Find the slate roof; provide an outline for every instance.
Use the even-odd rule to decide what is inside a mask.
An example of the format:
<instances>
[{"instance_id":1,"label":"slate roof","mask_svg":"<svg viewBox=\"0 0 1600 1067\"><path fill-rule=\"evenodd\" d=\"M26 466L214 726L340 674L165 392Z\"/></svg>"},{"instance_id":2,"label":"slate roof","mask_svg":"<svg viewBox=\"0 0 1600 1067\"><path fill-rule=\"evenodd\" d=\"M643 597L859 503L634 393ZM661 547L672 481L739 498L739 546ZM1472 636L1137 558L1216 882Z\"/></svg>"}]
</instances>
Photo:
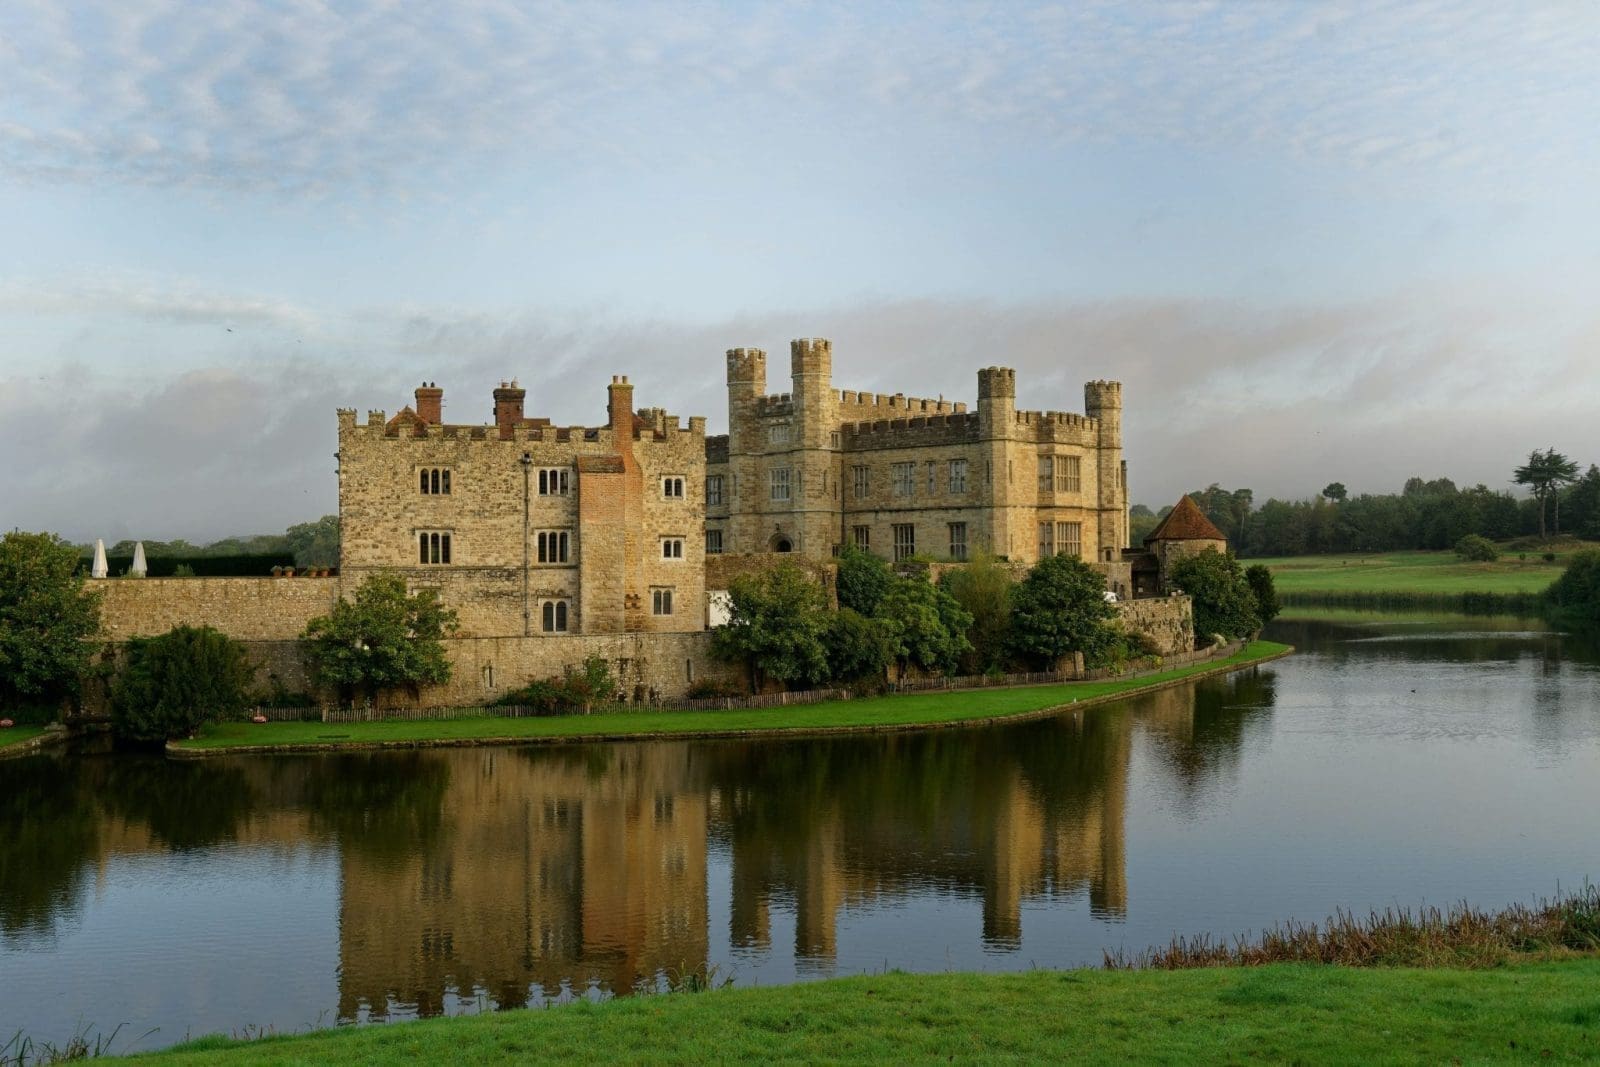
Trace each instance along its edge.
<instances>
[{"instance_id":1,"label":"slate roof","mask_svg":"<svg viewBox=\"0 0 1600 1067\"><path fill-rule=\"evenodd\" d=\"M1191 497L1184 495L1170 513L1169 513L1144 540L1145 545L1162 540L1207 540L1226 541L1226 537L1205 515Z\"/></svg>"}]
</instances>

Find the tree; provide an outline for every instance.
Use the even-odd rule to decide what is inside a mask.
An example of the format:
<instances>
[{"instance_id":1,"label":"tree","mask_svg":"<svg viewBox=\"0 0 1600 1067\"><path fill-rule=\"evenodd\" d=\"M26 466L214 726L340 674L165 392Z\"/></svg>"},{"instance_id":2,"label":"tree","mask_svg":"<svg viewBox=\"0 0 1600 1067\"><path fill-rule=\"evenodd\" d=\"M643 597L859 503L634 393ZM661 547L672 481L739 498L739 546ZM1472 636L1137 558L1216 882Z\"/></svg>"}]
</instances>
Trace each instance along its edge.
<instances>
[{"instance_id":1,"label":"tree","mask_svg":"<svg viewBox=\"0 0 1600 1067\"><path fill-rule=\"evenodd\" d=\"M982 553L975 556L967 565L947 571L940 580L941 587L973 618L966 635L973 649L969 657L975 673L1001 669L1006 655L1011 623L1011 594L1015 585L1010 568L990 554Z\"/></svg>"},{"instance_id":2,"label":"tree","mask_svg":"<svg viewBox=\"0 0 1600 1067\"><path fill-rule=\"evenodd\" d=\"M1342 502L1348 497L1348 491L1342 482L1330 482L1322 491L1320 495L1327 499L1336 502Z\"/></svg>"},{"instance_id":3,"label":"tree","mask_svg":"<svg viewBox=\"0 0 1600 1067\"><path fill-rule=\"evenodd\" d=\"M896 647L880 620L864 616L849 608L841 608L830 616L824 637L827 653L828 674L834 682L853 683L873 679L882 681L885 670L895 657Z\"/></svg>"},{"instance_id":4,"label":"tree","mask_svg":"<svg viewBox=\"0 0 1600 1067\"><path fill-rule=\"evenodd\" d=\"M1515 484L1528 486L1538 504L1539 533L1542 540L1547 536L1545 523L1546 503L1553 496L1557 501L1555 528L1559 534L1559 502L1561 489L1578 479L1578 465L1552 448L1541 452L1536 449L1530 453L1528 462L1514 469L1514 479Z\"/></svg>"},{"instance_id":5,"label":"tree","mask_svg":"<svg viewBox=\"0 0 1600 1067\"><path fill-rule=\"evenodd\" d=\"M965 635L973 620L950 594L920 577L904 577L897 579L880 601L875 615L889 639L896 659L904 668L913 664L929 671L954 672L962 655L972 649Z\"/></svg>"},{"instance_id":6,"label":"tree","mask_svg":"<svg viewBox=\"0 0 1600 1067\"><path fill-rule=\"evenodd\" d=\"M364 580L351 600L341 599L329 615L313 618L301 637L322 682L337 686L345 699L358 690L375 702L382 691L405 686L414 693L421 684L443 684L451 677L451 666L442 643L443 637L457 629L456 613L440 604L437 591L429 588L409 594L403 576L376 573Z\"/></svg>"},{"instance_id":7,"label":"tree","mask_svg":"<svg viewBox=\"0 0 1600 1067\"><path fill-rule=\"evenodd\" d=\"M1192 598L1196 636L1219 634L1229 637L1245 637L1261 627L1254 594L1233 553L1224 554L1208 548L1203 552L1181 559L1170 568L1170 582Z\"/></svg>"},{"instance_id":8,"label":"tree","mask_svg":"<svg viewBox=\"0 0 1600 1067\"><path fill-rule=\"evenodd\" d=\"M158 637L131 639L128 644L128 661L112 685L111 702L114 726L119 736L142 741L161 741L192 736L202 724L239 714L246 705L254 673L243 645L209 626L195 627L181 625Z\"/></svg>"},{"instance_id":9,"label":"tree","mask_svg":"<svg viewBox=\"0 0 1600 1067\"><path fill-rule=\"evenodd\" d=\"M13 531L0 538L0 707L13 712L23 706L55 706L78 693L94 651L91 641L100 627L98 595L85 592L77 549L53 534Z\"/></svg>"},{"instance_id":10,"label":"tree","mask_svg":"<svg viewBox=\"0 0 1600 1067\"><path fill-rule=\"evenodd\" d=\"M799 566L786 562L762 573L741 575L730 584L730 621L713 633L713 652L724 660L745 663L750 672L752 689L759 691L767 679L792 687L823 681L830 674L825 639L829 621L823 590Z\"/></svg>"},{"instance_id":11,"label":"tree","mask_svg":"<svg viewBox=\"0 0 1600 1067\"><path fill-rule=\"evenodd\" d=\"M334 567L339 564L340 544L340 528L338 515L327 515L314 522L298 524L288 528L284 536L288 549L293 552L297 567Z\"/></svg>"},{"instance_id":12,"label":"tree","mask_svg":"<svg viewBox=\"0 0 1600 1067\"><path fill-rule=\"evenodd\" d=\"M1561 577L1551 586L1546 595L1556 614L1564 620L1589 626L1600 626L1600 550L1587 549L1571 554Z\"/></svg>"},{"instance_id":13,"label":"tree","mask_svg":"<svg viewBox=\"0 0 1600 1067\"><path fill-rule=\"evenodd\" d=\"M1097 666L1115 645L1117 634L1108 624L1116 610L1104 600L1105 582L1100 573L1073 555L1048 556L1034 565L1013 591L1012 649L1022 658L1044 669L1053 669L1064 656L1074 652L1083 652L1086 664Z\"/></svg>"},{"instance_id":14,"label":"tree","mask_svg":"<svg viewBox=\"0 0 1600 1067\"><path fill-rule=\"evenodd\" d=\"M896 577L886 561L855 545L845 545L838 558L837 597L840 607L847 607L865 616L874 615L879 602L894 584Z\"/></svg>"},{"instance_id":15,"label":"tree","mask_svg":"<svg viewBox=\"0 0 1600 1067\"><path fill-rule=\"evenodd\" d=\"M1160 521L1160 517L1147 506L1142 504L1134 504L1129 511L1129 547L1141 547L1145 537L1149 535Z\"/></svg>"},{"instance_id":16,"label":"tree","mask_svg":"<svg viewBox=\"0 0 1600 1067\"><path fill-rule=\"evenodd\" d=\"M1281 609L1277 598L1273 576L1269 568L1261 563L1246 567L1244 574L1255 600L1256 613L1261 624L1265 625L1278 615Z\"/></svg>"}]
</instances>

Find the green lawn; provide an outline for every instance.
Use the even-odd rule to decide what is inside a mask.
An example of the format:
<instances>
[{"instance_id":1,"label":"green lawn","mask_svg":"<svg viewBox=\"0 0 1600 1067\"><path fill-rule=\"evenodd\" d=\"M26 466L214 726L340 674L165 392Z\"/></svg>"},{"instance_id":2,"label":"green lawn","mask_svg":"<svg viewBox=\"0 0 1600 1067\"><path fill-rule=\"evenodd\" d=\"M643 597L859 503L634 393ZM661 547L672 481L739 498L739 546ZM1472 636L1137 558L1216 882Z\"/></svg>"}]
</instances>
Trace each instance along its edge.
<instances>
[{"instance_id":1,"label":"green lawn","mask_svg":"<svg viewBox=\"0 0 1600 1067\"><path fill-rule=\"evenodd\" d=\"M1421 593L1454 594L1482 592L1503 594L1538 593L1550 585L1561 573L1565 559L1559 556L1555 563L1546 563L1539 553L1530 552L1523 561L1510 554L1493 563L1464 563L1452 552L1399 552L1379 554L1329 555L1249 559L1247 564L1264 563L1271 568L1278 592L1289 594L1330 593Z\"/></svg>"},{"instance_id":2,"label":"green lawn","mask_svg":"<svg viewBox=\"0 0 1600 1067\"><path fill-rule=\"evenodd\" d=\"M45 733L45 727L41 726L20 725L0 730L0 749L19 744L40 736Z\"/></svg>"},{"instance_id":3,"label":"green lawn","mask_svg":"<svg viewBox=\"0 0 1600 1067\"><path fill-rule=\"evenodd\" d=\"M881 975L795 985L633 998L471 1017L333 1030L243 1044L208 1038L146 1059L149 1063L310 1064L578 1062L961 1061L1209 1063L1254 1061L1351 1064L1593 1060L1600 1057L1600 960L1592 958L1474 970L1353 968L1300 964L1165 971L1039 971L1005 974Z\"/></svg>"},{"instance_id":4,"label":"green lawn","mask_svg":"<svg viewBox=\"0 0 1600 1067\"><path fill-rule=\"evenodd\" d=\"M774 730L809 730L932 725L1014 715L1081 701L1103 698L1229 666L1236 666L1282 654L1289 646L1258 640L1226 660L1213 661L1137 678L1043 686L900 695L789 707L719 711L652 711L519 719L485 717L438 721L392 721L343 725L316 723L225 723L205 728L197 739L176 743L180 749L203 750L255 746L352 744L465 740L472 739L606 738Z\"/></svg>"}]
</instances>

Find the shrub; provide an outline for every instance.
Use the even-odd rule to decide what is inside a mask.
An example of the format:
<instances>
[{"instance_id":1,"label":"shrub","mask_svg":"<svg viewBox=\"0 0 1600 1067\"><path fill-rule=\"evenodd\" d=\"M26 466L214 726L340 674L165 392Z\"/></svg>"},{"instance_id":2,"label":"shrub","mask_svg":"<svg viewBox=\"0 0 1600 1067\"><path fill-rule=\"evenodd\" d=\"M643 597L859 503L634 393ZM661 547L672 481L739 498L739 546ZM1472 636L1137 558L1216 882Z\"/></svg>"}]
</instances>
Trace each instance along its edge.
<instances>
[{"instance_id":1,"label":"shrub","mask_svg":"<svg viewBox=\"0 0 1600 1067\"><path fill-rule=\"evenodd\" d=\"M1254 564L1245 569L1245 578L1255 599L1256 612L1261 624L1265 625L1278 615L1281 610L1277 596L1273 577L1269 568L1261 564Z\"/></svg>"},{"instance_id":2,"label":"shrub","mask_svg":"<svg viewBox=\"0 0 1600 1067\"><path fill-rule=\"evenodd\" d=\"M882 599L894 585L897 577L886 561L855 545L845 545L838 558L837 595L839 606L849 608L864 616L873 615Z\"/></svg>"},{"instance_id":3,"label":"shrub","mask_svg":"<svg viewBox=\"0 0 1600 1067\"><path fill-rule=\"evenodd\" d=\"M965 637L973 618L949 594L922 578L899 578L880 601L874 617L886 636L894 658L904 667L914 665L926 670L948 673L955 670L962 655L973 648Z\"/></svg>"},{"instance_id":4,"label":"shrub","mask_svg":"<svg viewBox=\"0 0 1600 1067\"><path fill-rule=\"evenodd\" d=\"M1571 621L1592 626L1600 626L1600 548L1572 553L1562 574L1545 594L1557 615Z\"/></svg>"},{"instance_id":5,"label":"shrub","mask_svg":"<svg viewBox=\"0 0 1600 1067\"><path fill-rule=\"evenodd\" d=\"M949 570L941 577L940 584L973 619L967 635L973 651L965 658L964 668L967 673L983 673L1003 669L1007 657L1012 615L1012 592L1015 585L1010 569L992 556L984 554L976 556L967 565Z\"/></svg>"},{"instance_id":6,"label":"shrub","mask_svg":"<svg viewBox=\"0 0 1600 1067\"><path fill-rule=\"evenodd\" d=\"M114 727L121 737L144 741L162 741L190 736L204 723L237 716L244 710L254 670L248 662L243 645L210 627L179 626L158 637L132 639L128 645L128 663L112 685L111 699Z\"/></svg>"},{"instance_id":7,"label":"shrub","mask_svg":"<svg viewBox=\"0 0 1600 1067\"><path fill-rule=\"evenodd\" d=\"M712 651L725 661L742 663L750 670L752 689L759 692L764 680L771 679L792 688L823 680L828 676L827 650L823 638L829 623L823 591L808 574L790 562L761 573L739 576L730 584L730 622L714 631Z\"/></svg>"},{"instance_id":8,"label":"shrub","mask_svg":"<svg viewBox=\"0 0 1600 1067\"><path fill-rule=\"evenodd\" d=\"M591 711L595 708L617 703L617 687L608 662L601 657L589 656L580 667L566 666L563 675L534 681L505 695L495 702L497 706L526 706L539 715L557 715Z\"/></svg>"},{"instance_id":9,"label":"shrub","mask_svg":"<svg viewBox=\"0 0 1600 1067\"><path fill-rule=\"evenodd\" d=\"M323 683L337 686L344 697L359 691L374 699L385 689L406 687L414 691L423 683L439 684L449 680L452 668L440 639L456 628L456 612L441 606L437 591L429 588L408 594L405 578L391 574L375 574L365 579L351 600L340 599L330 614L310 620L301 637Z\"/></svg>"},{"instance_id":10,"label":"shrub","mask_svg":"<svg viewBox=\"0 0 1600 1067\"><path fill-rule=\"evenodd\" d=\"M847 607L842 607L830 618L825 637L829 674L832 680L842 683L852 683L874 678L881 679L889 663L894 660L896 646L881 620L866 617Z\"/></svg>"},{"instance_id":11,"label":"shrub","mask_svg":"<svg viewBox=\"0 0 1600 1067\"><path fill-rule=\"evenodd\" d=\"M1467 534L1458 540L1454 547L1455 553L1466 561L1477 562L1493 562L1499 558L1499 552L1493 542L1478 534Z\"/></svg>"}]
</instances>

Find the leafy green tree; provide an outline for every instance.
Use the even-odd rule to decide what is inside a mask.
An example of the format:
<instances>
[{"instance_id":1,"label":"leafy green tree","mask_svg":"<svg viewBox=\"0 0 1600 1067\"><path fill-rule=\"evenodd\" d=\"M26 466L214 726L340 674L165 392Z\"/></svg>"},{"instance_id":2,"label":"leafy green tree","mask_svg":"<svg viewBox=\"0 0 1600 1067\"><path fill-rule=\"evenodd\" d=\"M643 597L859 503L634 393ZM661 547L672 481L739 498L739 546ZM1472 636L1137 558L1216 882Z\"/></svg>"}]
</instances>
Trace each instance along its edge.
<instances>
[{"instance_id":1,"label":"leafy green tree","mask_svg":"<svg viewBox=\"0 0 1600 1067\"><path fill-rule=\"evenodd\" d=\"M51 707L77 695L95 649L90 641L99 630L99 598L85 591L77 549L54 534L11 531L0 538L0 706L15 715L22 707Z\"/></svg>"},{"instance_id":2,"label":"leafy green tree","mask_svg":"<svg viewBox=\"0 0 1600 1067\"><path fill-rule=\"evenodd\" d=\"M1584 625L1600 627L1600 550L1586 549L1571 555L1561 576L1550 588L1546 595L1556 614L1560 618Z\"/></svg>"},{"instance_id":3,"label":"leafy green tree","mask_svg":"<svg viewBox=\"0 0 1600 1067\"><path fill-rule=\"evenodd\" d=\"M768 679L793 688L827 679L829 670L825 637L829 623L823 591L802 568L787 562L760 573L738 576L730 585L730 621L713 633L713 650L722 660L745 663L750 672L752 689L759 691Z\"/></svg>"},{"instance_id":4,"label":"leafy green tree","mask_svg":"<svg viewBox=\"0 0 1600 1067\"><path fill-rule=\"evenodd\" d=\"M327 515L313 522L299 524L289 527L284 534L288 549L293 552L297 567L334 567L339 564L340 544L340 529L338 515Z\"/></svg>"},{"instance_id":5,"label":"leafy green tree","mask_svg":"<svg viewBox=\"0 0 1600 1067\"><path fill-rule=\"evenodd\" d=\"M1566 486L1577 480L1579 467L1576 463L1551 448L1542 452L1536 449L1530 453L1528 462L1515 469L1513 479L1516 484L1528 486L1538 504L1539 534L1542 540L1547 536L1545 522L1547 501L1556 499L1555 531L1559 534L1559 513L1560 491Z\"/></svg>"},{"instance_id":6,"label":"leafy green tree","mask_svg":"<svg viewBox=\"0 0 1600 1067\"><path fill-rule=\"evenodd\" d=\"M1104 599L1105 581L1101 574L1077 557L1057 554L1038 561L1012 592L1013 611L1010 646L1017 655L1040 669L1051 669L1067 654L1081 651L1087 665L1099 666L1117 645L1118 633L1108 624L1116 612Z\"/></svg>"},{"instance_id":7,"label":"leafy green tree","mask_svg":"<svg viewBox=\"0 0 1600 1067\"><path fill-rule=\"evenodd\" d=\"M897 579L879 603L875 617L882 625L893 647L895 659L903 667L915 665L925 670L949 673L956 669L963 654L972 648L965 635L972 623L972 618L951 595L921 577L906 577Z\"/></svg>"},{"instance_id":8,"label":"leafy green tree","mask_svg":"<svg viewBox=\"0 0 1600 1067\"><path fill-rule=\"evenodd\" d=\"M1348 497L1348 492L1343 483L1335 481L1328 484L1321 492L1321 496L1329 500L1336 502L1342 502Z\"/></svg>"},{"instance_id":9,"label":"leafy green tree","mask_svg":"<svg viewBox=\"0 0 1600 1067\"><path fill-rule=\"evenodd\" d=\"M1149 535L1160 521L1160 517L1146 505L1136 504L1129 509L1129 547L1139 547L1143 545L1144 538Z\"/></svg>"},{"instance_id":10,"label":"leafy green tree","mask_svg":"<svg viewBox=\"0 0 1600 1067\"><path fill-rule=\"evenodd\" d=\"M873 615L883 597L895 583L896 576L885 560L853 545L845 545L838 558L837 593L839 606L849 608L865 616Z\"/></svg>"},{"instance_id":11,"label":"leafy green tree","mask_svg":"<svg viewBox=\"0 0 1600 1067\"><path fill-rule=\"evenodd\" d=\"M1493 542L1480 535L1473 533L1461 537L1454 546L1454 552L1464 560L1471 562L1492 562L1499 558L1499 552Z\"/></svg>"},{"instance_id":12,"label":"leafy green tree","mask_svg":"<svg viewBox=\"0 0 1600 1067\"><path fill-rule=\"evenodd\" d=\"M1003 667L1007 653L1011 624L1011 595L1015 583L1010 569L991 554L980 553L964 566L946 571L939 583L973 619L967 635L973 651L966 657L972 673L983 673Z\"/></svg>"},{"instance_id":13,"label":"leafy green tree","mask_svg":"<svg viewBox=\"0 0 1600 1067\"><path fill-rule=\"evenodd\" d=\"M409 594L403 576L376 573L364 580L351 600L341 599L330 614L310 620L301 638L322 682L336 686L345 699L359 690L375 702L382 691L403 687L415 693L422 684L441 684L449 680L452 669L441 640L457 628L456 613L441 604L436 590L426 588Z\"/></svg>"},{"instance_id":14,"label":"leafy green tree","mask_svg":"<svg viewBox=\"0 0 1600 1067\"><path fill-rule=\"evenodd\" d=\"M1591 464L1586 472L1565 494L1567 508L1572 520L1572 526L1577 535L1588 540L1600 540L1600 466Z\"/></svg>"},{"instance_id":15,"label":"leafy green tree","mask_svg":"<svg viewBox=\"0 0 1600 1067\"><path fill-rule=\"evenodd\" d=\"M851 683L872 679L882 680L886 668L895 659L896 645L880 620L864 616L847 607L840 609L829 618L825 636L829 674L834 682Z\"/></svg>"},{"instance_id":16,"label":"leafy green tree","mask_svg":"<svg viewBox=\"0 0 1600 1067\"><path fill-rule=\"evenodd\" d=\"M1196 635L1222 634L1227 637L1245 637L1261 627L1254 594L1237 560L1232 553L1222 554L1213 549L1208 550L1182 559L1171 566L1169 573L1170 583L1192 597Z\"/></svg>"},{"instance_id":17,"label":"leafy green tree","mask_svg":"<svg viewBox=\"0 0 1600 1067\"><path fill-rule=\"evenodd\" d=\"M161 636L129 640L127 663L115 680L110 694L114 728L121 737L144 741L161 741L192 736L202 724L238 715L246 705L254 673L243 645L209 626L193 627L181 624Z\"/></svg>"},{"instance_id":18,"label":"leafy green tree","mask_svg":"<svg viewBox=\"0 0 1600 1067\"><path fill-rule=\"evenodd\" d=\"M1254 564L1245 569L1245 578L1254 597L1256 612L1261 624L1265 625L1278 615L1281 610L1277 596L1273 576L1269 568L1262 564Z\"/></svg>"}]
</instances>

